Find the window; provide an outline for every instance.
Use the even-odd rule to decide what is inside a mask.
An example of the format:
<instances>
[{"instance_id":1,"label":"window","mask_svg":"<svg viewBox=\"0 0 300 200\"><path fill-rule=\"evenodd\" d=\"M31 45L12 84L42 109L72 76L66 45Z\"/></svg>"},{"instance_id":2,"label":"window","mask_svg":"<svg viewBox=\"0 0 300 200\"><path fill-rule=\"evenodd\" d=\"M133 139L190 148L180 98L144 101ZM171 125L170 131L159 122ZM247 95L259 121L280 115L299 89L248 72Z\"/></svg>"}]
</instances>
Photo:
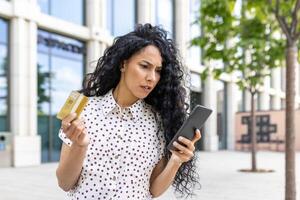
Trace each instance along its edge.
<instances>
[{"instance_id":1,"label":"window","mask_svg":"<svg viewBox=\"0 0 300 200\"><path fill-rule=\"evenodd\" d=\"M200 0L190 0L190 40L200 35L200 28L199 24L195 24L196 19L199 17ZM188 57L189 55L189 59L193 65L195 65L199 66L201 62L201 48L196 46L193 46L189 48L189 52Z\"/></svg>"},{"instance_id":2,"label":"window","mask_svg":"<svg viewBox=\"0 0 300 200\"><path fill-rule=\"evenodd\" d=\"M226 126L227 118L227 112L226 108L227 104L227 86L226 82L215 80L216 93L217 103L216 107L217 117L217 133L219 140L219 149L225 149L227 144L226 145L227 131L227 124Z\"/></svg>"},{"instance_id":3,"label":"window","mask_svg":"<svg viewBox=\"0 0 300 200\"><path fill-rule=\"evenodd\" d=\"M201 79L200 75L196 73L191 72L190 77L190 86L193 91L201 92L200 91L202 90Z\"/></svg>"},{"instance_id":4,"label":"window","mask_svg":"<svg viewBox=\"0 0 300 200\"><path fill-rule=\"evenodd\" d=\"M114 36L118 36L123 35L129 32L133 31L136 21L136 0L125 0L127 1L121 0L108 0L106 1L107 9L107 28L112 35Z\"/></svg>"},{"instance_id":5,"label":"window","mask_svg":"<svg viewBox=\"0 0 300 200\"><path fill-rule=\"evenodd\" d=\"M8 116L8 23L0 18L0 131L8 131L9 129Z\"/></svg>"},{"instance_id":6,"label":"window","mask_svg":"<svg viewBox=\"0 0 300 200\"><path fill-rule=\"evenodd\" d=\"M162 25L164 29L168 31L170 33L170 37L171 37L175 38L175 34L174 19L175 14L174 13L174 0L155 0L153 4L154 8L153 11L154 9L155 15L154 13L155 19L155 24L158 25Z\"/></svg>"},{"instance_id":7,"label":"window","mask_svg":"<svg viewBox=\"0 0 300 200\"><path fill-rule=\"evenodd\" d=\"M259 91L256 95L256 110L259 111L261 110L261 105L262 101L261 103L262 96L262 93L260 92Z\"/></svg>"},{"instance_id":8,"label":"window","mask_svg":"<svg viewBox=\"0 0 300 200\"><path fill-rule=\"evenodd\" d=\"M38 0L38 5L39 3L42 12L62 19L68 21L78 24L83 25L85 24L85 5L86 1L84 0ZM69 12L68 9L72 9Z\"/></svg>"},{"instance_id":9,"label":"window","mask_svg":"<svg viewBox=\"0 0 300 200\"><path fill-rule=\"evenodd\" d=\"M236 100L235 102L237 103L237 111L240 112L244 111L244 104L243 93L235 84L235 94L233 98L237 99Z\"/></svg>"},{"instance_id":10,"label":"window","mask_svg":"<svg viewBox=\"0 0 300 200\"><path fill-rule=\"evenodd\" d=\"M42 161L57 161L59 157L61 142L56 136L60 127L60 121L56 119L56 115L72 90L77 90L81 88L84 73L85 53L85 45L80 41L44 31L40 30L38 32L38 91L38 132L42 138Z\"/></svg>"}]
</instances>

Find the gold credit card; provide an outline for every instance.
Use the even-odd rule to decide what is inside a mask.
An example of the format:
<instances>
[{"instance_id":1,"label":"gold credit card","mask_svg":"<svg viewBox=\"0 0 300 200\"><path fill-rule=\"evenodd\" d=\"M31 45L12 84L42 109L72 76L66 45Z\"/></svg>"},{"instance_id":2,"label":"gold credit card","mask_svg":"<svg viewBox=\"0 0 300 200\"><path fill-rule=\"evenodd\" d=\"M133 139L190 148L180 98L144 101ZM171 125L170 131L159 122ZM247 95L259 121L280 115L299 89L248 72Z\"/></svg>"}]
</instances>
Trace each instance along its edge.
<instances>
[{"instance_id":1,"label":"gold credit card","mask_svg":"<svg viewBox=\"0 0 300 200\"><path fill-rule=\"evenodd\" d=\"M88 101L88 97L85 96L76 91L72 91L67 99L65 103L57 115L57 118L61 120L67 116L69 114L74 112L79 116L84 108Z\"/></svg>"}]
</instances>

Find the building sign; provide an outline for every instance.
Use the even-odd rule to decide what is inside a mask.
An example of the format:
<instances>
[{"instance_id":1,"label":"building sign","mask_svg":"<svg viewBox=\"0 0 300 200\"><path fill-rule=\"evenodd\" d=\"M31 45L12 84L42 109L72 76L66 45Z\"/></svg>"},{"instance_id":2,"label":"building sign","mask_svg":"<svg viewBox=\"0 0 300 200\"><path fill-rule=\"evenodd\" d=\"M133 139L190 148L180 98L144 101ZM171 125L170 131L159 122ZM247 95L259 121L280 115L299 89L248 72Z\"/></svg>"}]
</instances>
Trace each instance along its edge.
<instances>
[{"instance_id":1,"label":"building sign","mask_svg":"<svg viewBox=\"0 0 300 200\"><path fill-rule=\"evenodd\" d=\"M270 115L260 115L256 116L256 125L257 143L279 142L275 140L277 139L271 139L271 134L276 134L277 132L277 125L275 124L271 124L270 121ZM243 116L241 119L242 124L245 124L247 127L247 132L241 136L238 142L243 143L249 143L252 141L251 138L251 121L252 121L250 116Z\"/></svg>"},{"instance_id":2,"label":"building sign","mask_svg":"<svg viewBox=\"0 0 300 200\"><path fill-rule=\"evenodd\" d=\"M79 54L86 54L86 49L77 45L70 43L66 43L57 39L44 37L43 35L39 34L38 37L38 44L42 44L48 46L46 47L61 49L65 51L66 51Z\"/></svg>"},{"instance_id":3,"label":"building sign","mask_svg":"<svg viewBox=\"0 0 300 200\"><path fill-rule=\"evenodd\" d=\"M256 126L257 142L257 146L258 150L285 151L285 110L277 110L275 111L256 111ZM235 131L236 129L235 138L235 146L236 150L244 150L249 151L251 148L251 123L250 112L238 112L236 114ZM300 123L296 123L295 127L296 141L295 139L296 150L300 151ZM300 121L300 110L296 110L295 117L295 122Z\"/></svg>"}]
</instances>

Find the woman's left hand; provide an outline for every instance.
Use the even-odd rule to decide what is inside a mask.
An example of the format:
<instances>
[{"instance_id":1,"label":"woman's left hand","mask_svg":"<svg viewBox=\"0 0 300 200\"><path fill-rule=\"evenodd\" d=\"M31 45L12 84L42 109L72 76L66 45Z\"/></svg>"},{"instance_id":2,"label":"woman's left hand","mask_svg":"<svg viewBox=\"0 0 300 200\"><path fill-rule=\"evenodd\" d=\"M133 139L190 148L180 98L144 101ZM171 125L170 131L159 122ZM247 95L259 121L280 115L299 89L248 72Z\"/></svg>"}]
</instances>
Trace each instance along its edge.
<instances>
[{"instance_id":1,"label":"woman's left hand","mask_svg":"<svg viewBox=\"0 0 300 200\"><path fill-rule=\"evenodd\" d=\"M173 146L178 150L171 150L172 154L170 160L176 162L177 164L181 164L188 161L194 156L195 146L194 146L197 141L201 139L201 135L200 130L197 129L195 132L195 135L193 139L191 140L188 139L181 136L178 139L180 143L179 144L176 140L173 144ZM183 144L180 144L181 143Z\"/></svg>"}]
</instances>

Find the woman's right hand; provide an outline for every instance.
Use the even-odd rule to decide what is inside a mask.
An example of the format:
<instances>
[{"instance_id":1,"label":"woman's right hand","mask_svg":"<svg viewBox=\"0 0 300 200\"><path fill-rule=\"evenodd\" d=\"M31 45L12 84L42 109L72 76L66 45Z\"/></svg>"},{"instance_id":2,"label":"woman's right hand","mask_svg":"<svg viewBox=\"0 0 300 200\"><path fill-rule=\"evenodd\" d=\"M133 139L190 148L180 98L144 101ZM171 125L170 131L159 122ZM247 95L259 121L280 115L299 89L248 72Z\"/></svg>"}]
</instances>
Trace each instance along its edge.
<instances>
[{"instance_id":1,"label":"woman's right hand","mask_svg":"<svg viewBox=\"0 0 300 200\"><path fill-rule=\"evenodd\" d=\"M84 124L84 120L81 118L77 118L77 117L76 113L72 113L68 115L62 120L62 127L63 131L66 135L67 138L71 140L73 144L71 145L76 145L80 147L87 147L90 141L88 136L87 131Z\"/></svg>"}]
</instances>

